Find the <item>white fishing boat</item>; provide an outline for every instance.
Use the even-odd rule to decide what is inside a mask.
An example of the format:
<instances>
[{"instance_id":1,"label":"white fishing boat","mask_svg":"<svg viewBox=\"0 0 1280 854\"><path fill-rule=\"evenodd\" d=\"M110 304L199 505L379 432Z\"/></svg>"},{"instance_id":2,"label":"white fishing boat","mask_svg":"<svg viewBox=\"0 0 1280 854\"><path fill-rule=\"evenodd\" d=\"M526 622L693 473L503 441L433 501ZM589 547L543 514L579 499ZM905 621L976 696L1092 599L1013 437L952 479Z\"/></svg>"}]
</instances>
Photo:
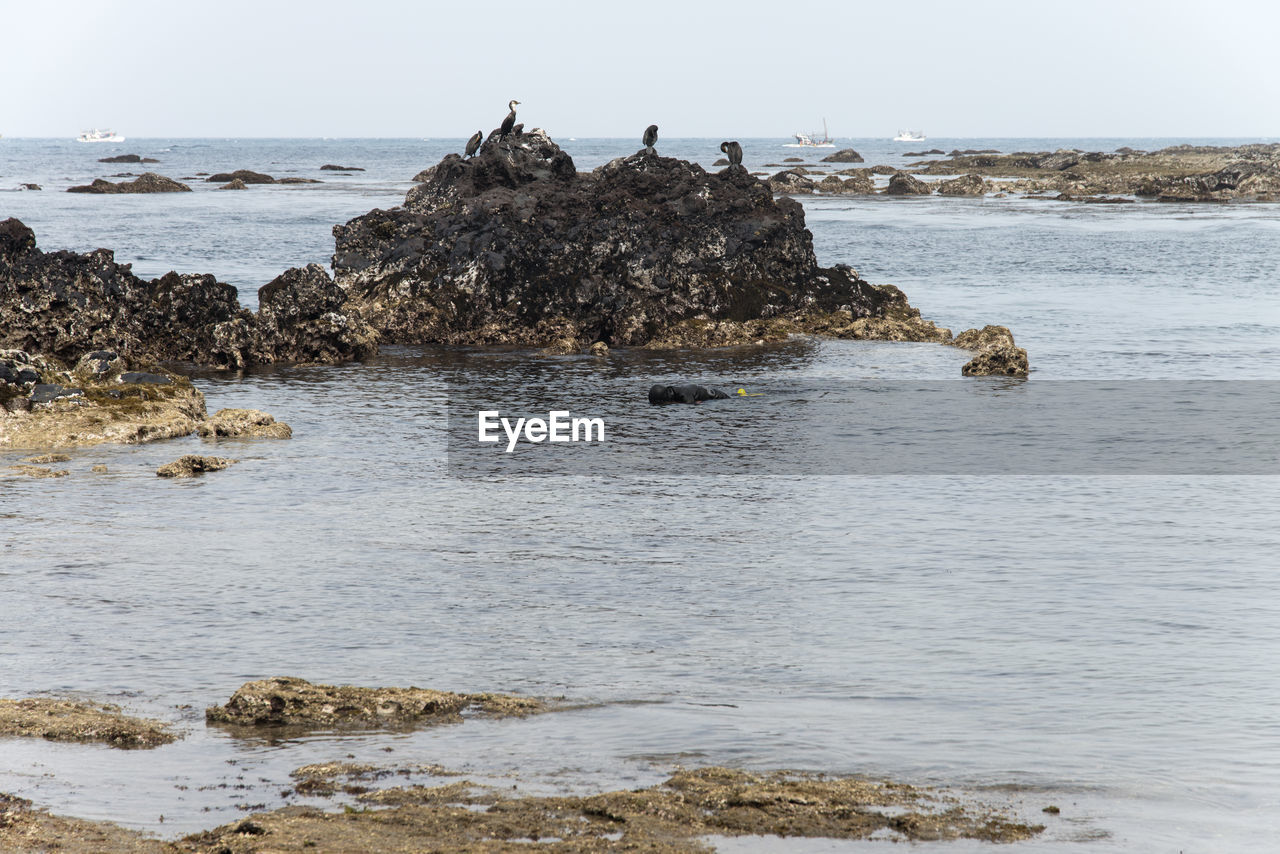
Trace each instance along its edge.
<instances>
[{"instance_id":1,"label":"white fishing boat","mask_svg":"<svg viewBox=\"0 0 1280 854\"><path fill-rule=\"evenodd\" d=\"M834 147L834 143L828 134L826 122L824 117L823 122L823 131L820 138L817 133L807 134L798 132L794 134L795 142L784 144L784 147L805 148L819 148Z\"/></svg>"},{"instance_id":2,"label":"white fishing boat","mask_svg":"<svg viewBox=\"0 0 1280 854\"><path fill-rule=\"evenodd\" d=\"M77 137L77 141L82 142L124 142L126 138L115 133L114 131L93 129L94 130L84 131Z\"/></svg>"},{"instance_id":3,"label":"white fishing boat","mask_svg":"<svg viewBox=\"0 0 1280 854\"><path fill-rule=\"evenodd\" d=\"M922 142L927 139L923 132L911 130L899 130L897 135L892 140L896 142Z\"/></svg>"}]
</instances>

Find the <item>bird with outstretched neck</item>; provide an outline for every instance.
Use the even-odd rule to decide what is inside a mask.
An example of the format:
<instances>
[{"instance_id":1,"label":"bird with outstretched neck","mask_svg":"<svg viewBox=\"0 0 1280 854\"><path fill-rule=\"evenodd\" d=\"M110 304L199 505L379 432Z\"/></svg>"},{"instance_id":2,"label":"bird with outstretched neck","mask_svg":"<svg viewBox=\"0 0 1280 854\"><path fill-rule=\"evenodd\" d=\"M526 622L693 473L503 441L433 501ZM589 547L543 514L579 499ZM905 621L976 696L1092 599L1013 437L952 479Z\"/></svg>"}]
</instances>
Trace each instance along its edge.
<instances>
[{"instance_id":1,"label":"bird with outstretched neck","mask_svg":"<svg viewBox=\"0 0 1280 854\"><path fill-rule=\"evenodd\" d=\"M501 124L499 131L499 140L503 139L511 132L515 125L516 121L516 112L515 106L521 103L514 99L509 102L509 112Z\"/></svg>"}]
</instances>

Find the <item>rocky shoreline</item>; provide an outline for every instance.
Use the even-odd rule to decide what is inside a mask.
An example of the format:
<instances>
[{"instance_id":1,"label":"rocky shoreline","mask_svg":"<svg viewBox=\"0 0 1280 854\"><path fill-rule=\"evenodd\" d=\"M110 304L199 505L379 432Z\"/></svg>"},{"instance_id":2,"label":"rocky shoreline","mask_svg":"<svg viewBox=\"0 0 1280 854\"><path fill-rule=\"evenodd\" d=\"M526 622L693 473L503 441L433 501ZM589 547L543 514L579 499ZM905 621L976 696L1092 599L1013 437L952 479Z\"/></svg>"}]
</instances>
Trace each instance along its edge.
<instances>
[{"instance_id":1,"label":"rocky shoreline","mask_svg":"<svg viewBox=\"0 0 1280 854\"><path fill-rule=\"evenodd\" d=\"M872 837L906 841L974 839L999 843L1029 839L1044 831L1044 825L1019 819L1008 806L991 806L938 789L852 777L791 771L756 774L723 767L679 768L664 782L641 789L570 795L520 796L511 789L473 782L460 773L436 766L401 767L338 761L296 768L283 798L354 798L339 810L292 804L168 842L106 822L57 817L21 798L0 793L0 850L41 851L54 848L67 854L198 854L365 851L588 851L713 852L716 838L738 836L861 839ZM233 737L339 726L386 727L458 724L467 708L481 714L521 718L570 705L504 694L462 694L424 689L316 685L297 678L278 677L244 684L225 705L206 710L208 724L231 727ZM40 698L0 701L0 735L103 742L113 746L157 749L177 737L165 723L129 717L117 707L79 701ZM421 775L456 778L441 785L378 786L378 781Z\"/></svg>"}]
</instances>

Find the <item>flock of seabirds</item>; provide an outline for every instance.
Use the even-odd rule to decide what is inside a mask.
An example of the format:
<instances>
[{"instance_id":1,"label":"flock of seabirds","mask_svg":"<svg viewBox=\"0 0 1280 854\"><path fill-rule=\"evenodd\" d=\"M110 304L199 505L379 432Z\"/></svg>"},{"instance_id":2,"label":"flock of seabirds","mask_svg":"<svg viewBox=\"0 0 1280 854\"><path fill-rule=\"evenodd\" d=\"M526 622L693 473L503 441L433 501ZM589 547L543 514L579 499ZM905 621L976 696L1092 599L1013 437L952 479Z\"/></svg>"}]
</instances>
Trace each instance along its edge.
<instances>
[{"instance_id":1,"label":"flock of seabirds","mask_svg":"<svg viewBox=\"0 0 1280 854\"><path fill-rule=\"evenodd\" d=\"M509 112L498 129L490 133L489 139L496 137L499 142L509 135L521 136L524 124L517 124L515 107L522 102L512 99L508 104ZM743 153L741 145L736 141L726 141L721 143L720 150L725 153L731 165L741 165ZM474 157L486 140L483 131L478 130L468 141L465 148L465 156L469 158ZM654 154L654 149L658 136L658 126L652 123L644 132L642 141L647 153Z\"/></svg>"}]
</instances>

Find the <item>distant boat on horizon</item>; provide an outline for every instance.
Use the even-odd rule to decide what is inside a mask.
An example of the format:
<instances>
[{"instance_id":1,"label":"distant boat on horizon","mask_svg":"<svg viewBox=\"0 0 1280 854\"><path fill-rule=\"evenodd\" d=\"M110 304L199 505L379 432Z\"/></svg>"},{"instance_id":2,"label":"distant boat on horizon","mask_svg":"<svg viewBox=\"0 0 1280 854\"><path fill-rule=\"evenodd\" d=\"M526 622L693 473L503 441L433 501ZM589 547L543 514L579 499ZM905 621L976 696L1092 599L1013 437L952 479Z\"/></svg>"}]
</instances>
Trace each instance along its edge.
<instances>
[{"instance_id":1,"label":"distant boat on horizon","mask_svg":"<svg viewBox=\"0 0 1280 854\"><path fill-rule=\"evenodd\" d=\"M93 129L88 131L84 131L77 137L77 141L82 142L124 142L126 138L117 134L113 131L109 130L103 130Z\"/></svg>"},{"instance_id":2,"label":"distant boat on horizon","mask_svg":"<svg viewBox=\"0 0 1280 854\"><path fill-rule=\"evenodd\" d=\"M829 136L826 122L824 117L823 122L823 131L821 137L818 137L817 133L807 134L798 132L794 134L795 142L784 144L784 147L834 147L834 142Z\"/></svg>"},{"instance_id":3,"label":"distant boat on horizon","mask_svg":"<svg viewBox=\"0 0 1280 854\"><path fill-rule=\"evenodd\" d=\"M897 136L892 139L896 142L921 142L926 140L926 137L922 131L904 130L899 129Z\"/></svg>"}]
</instances>

